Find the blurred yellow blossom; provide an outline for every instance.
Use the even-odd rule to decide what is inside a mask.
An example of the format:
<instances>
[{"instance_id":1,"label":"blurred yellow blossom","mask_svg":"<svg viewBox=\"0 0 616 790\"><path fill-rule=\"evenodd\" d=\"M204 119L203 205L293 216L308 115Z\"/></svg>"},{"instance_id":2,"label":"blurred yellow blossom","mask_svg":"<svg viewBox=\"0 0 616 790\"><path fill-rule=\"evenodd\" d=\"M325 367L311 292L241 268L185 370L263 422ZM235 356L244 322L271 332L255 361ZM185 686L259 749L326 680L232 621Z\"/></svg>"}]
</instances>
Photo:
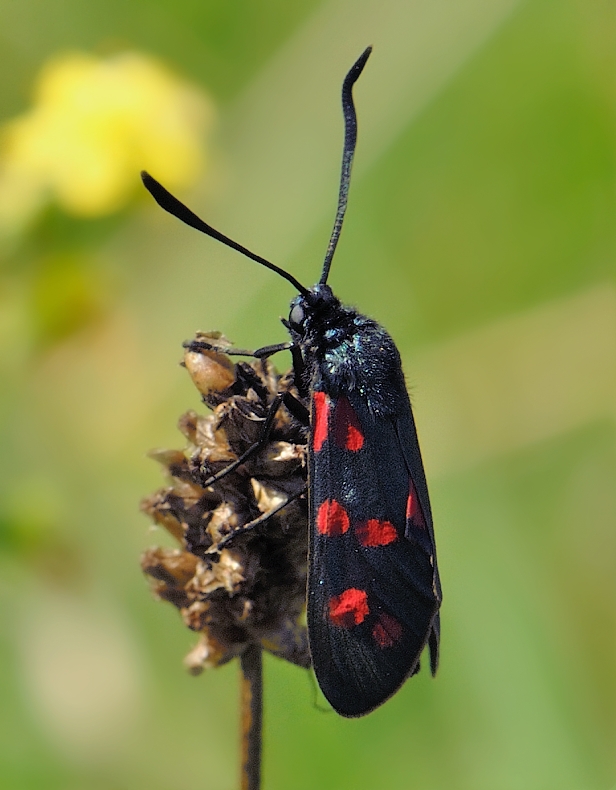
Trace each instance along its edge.
<instances>
[{"instance_id":1,"label":"blurred yellow blossom","mask_svg":"<svg viewBox=\"0 0 616 790\"><path fill-rule=\"evenodd\" d=\"M14 232L24 226L48 200L55 200L70 214L87 217L109 214L123 207L137 188L140 169L149 169L172 188L189 186L201 174L204 164L204 136L211 124L213 114L210 102L203 92L174 75L156 60L134 51L102 59L85 53L68 53L56 56L44 65L36 83L32 110L4 124L0 132L0 230Z\"/></svg>"}]
</instances>

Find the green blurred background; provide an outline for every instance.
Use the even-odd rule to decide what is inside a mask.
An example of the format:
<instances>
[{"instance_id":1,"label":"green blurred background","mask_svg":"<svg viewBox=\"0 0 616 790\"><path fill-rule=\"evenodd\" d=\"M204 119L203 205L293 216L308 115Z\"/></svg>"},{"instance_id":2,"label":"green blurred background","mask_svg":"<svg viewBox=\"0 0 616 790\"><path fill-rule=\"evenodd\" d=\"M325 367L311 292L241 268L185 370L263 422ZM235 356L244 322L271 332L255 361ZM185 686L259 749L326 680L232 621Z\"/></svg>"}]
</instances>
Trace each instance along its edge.
<instances>
[{"instance_id":1,"label":"green blurred background","mask_svg":"<svg viewBox=\"0 0 616 790\"><path fill-rule=\"evenodd\" d=\"M178 363L182 342L198 329L220 329L242 347L284 340L279 320L292 295L286 282L164 215L140 189L137 170L144 165L169 183L215 226L311 283L317 278L335 209L342 134L339 91L343 74L368 43L375 51L356 89L360 134L349 213L330 281L339 296L386 324L402 352L431 487L444 591L442 665L434 682L425 670L382 708L362 720L346 721L315 706L315 684L303 670L267 658L264 788L384 788L394 790L611 790L615 787L616 631L615 445L616 345L615 231L616 9L611 0L309 0L296 4L281 0L88 0L2 0L0 107L0 380L0 787L15 790L231 789L237 786L237 666L233 663L195 679L182 669L182 657L196 641L170 606L154 602L139 569L140 550L165 540L138 511L139 499L161 485L160 469L144 455L152 446L182 447L176 418L200 399ZM170 88L151 112L121 68L99 97L96 80L86 84L77 103L35 93L41 77L70 52L86 53L93 63L117 63L129 51L144 67L144 84ZM166 137L167 104L182 94L186 112ZM112 168L122 184L107 201L97 199ZM122 88L129 93L131 123L114 104ZM113 130L89 150L88 133ZM81 185L84 168L95 176Z\"/></svg>"}]
</instances>

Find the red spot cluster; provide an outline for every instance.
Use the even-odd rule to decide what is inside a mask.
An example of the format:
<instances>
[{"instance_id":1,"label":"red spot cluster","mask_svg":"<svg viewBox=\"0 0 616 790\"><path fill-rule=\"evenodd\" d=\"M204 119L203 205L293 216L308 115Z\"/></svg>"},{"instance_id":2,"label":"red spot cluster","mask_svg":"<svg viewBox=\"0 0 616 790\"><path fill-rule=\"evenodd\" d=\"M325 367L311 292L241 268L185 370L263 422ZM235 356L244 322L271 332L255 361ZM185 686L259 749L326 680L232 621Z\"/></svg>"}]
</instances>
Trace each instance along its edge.
<instances>
[{"instance_id":1,"label":"red spot cluster","mask_svg":"<svg viewBox=\"0 0 616 790\"><path fill-rule=\"evenodd\" d=\"M354 452L360 451L364 443L364 438L359 421L356 413L349 402L348 398L341 396L337 401L334 411L333 426L333 433L335 444L339 447Z\"/></svg>"},{"instance_id":2,"label":"red spot cluster","mask_svg":"<svg viewBox=\"0 0 616 790\"><path fill-rule=\"evenodd\" d=\"M339 536L347 532L350 526L350 519L345 509L336 500L327 500L320 505L317 512L316 521L317 530L319 534L329 537Z\"/></svg>"},{"instance_id":3,"label":"red spot cluster","mask_svg":"<svg viewBox=\"0 0 616 790\"><path fill-rule=\"evenodd\" d=\"M402 635L403 629L401 624L394 618L386 613L382 613L372 630L372 634L379 647L384 648L392 647L398 641Z\"/></svg>"},{"instance_id":4,"label":"red spot cluster","mask_svg":"<svg viewBox=\"0 0 616 790\"><path fill-rule=\"evenodd\" d=\"M342 396L335 402L331 430L331 437L337 447L353 452L361 450L364 444L365 439L356 413L346 397ZM325 392L315 391L313 395L313 408L312 447L314 452L320 452L325 442L330 435L330 419L331 401Z\"/></svg>"},{"instance_id":5,"label":"red spot cluster","mask_svg":"<svg viewBox=\"0 0 616 790\"><path fill-rule=\"evenodd\" d=\"M314 424L312 427L312 442L314 452L319 452L327 438L328 432L328 422L330 401L328 396L323 392L319 391L315 391L313 395L314 413Z\"/></svg>"},{"instance_id":6,"label":"red spot cluster","mask_svg":"<svg viewBox=\"0 0 616 790\"><path fill-rule=\"evenodd\" d=\"M337 596L333 596L329 602L329 620L335 626L349 629L361 624L370 613L366 591L355 588L349 588ZM403 631L402 625L393 617L385 613L381 613L372 629L372 637L380 648L384 649L394 646L401 638Z\"/></svg>"},{"instance_id":7,"label":"red spot cluster","mask_svg":"<svg viewBox=\"0 0 616 790\"><path fill-rule=\"evenodd\" d=\"M390 522L385 520L370 519L366 522L355 526L355 533L361 545L365 547L375 547L388 545L398 539L398 534L394 525Z\"/></svg>"},{"instance_id":8,"label":"red spot cluster","mask_svg":"<svg viewBox=\"0 0 616 790\"><path fill-rule=\"evenodd\" d=\"M406 517L407 523L410 522L416 527L422 529L426 529L426 524L418 497L415 488L411 479L409 479L409 492L406 509Z\"/></svg>"},{"instance_id":9,"label":"red spot cluster","mask_svg":"<svg viewBox=\"0 0 616 790\"><path fill-rule=\"evenodd\" d=\"M326 392L314 391L313 399L312 451L319 453L328 439L339 448L356 453L363 448L365 440L358 417L347 397L342 396L337 399L332 410L332 403ZM328 606L329 621L334 626L349 629L362 624L370 614L367 591L349 587L340 594L330 598ZM350 530L350 518L345 508L336 499L326 499L317 509L315 521L318 534L327 537L342 536ZM397 528L389 521L374 518L354 525L354 534L362 547L384 547L399 539ZM371 631L372 637L380 648L388 648L397 643L402 635L402 625L390 615L381 612ZM411 480L407 506L406 518L425 529L425 523L412 481Z\"/></svg>"},{"instance_id":10,"label":"red spot cluster","mask_svg":"<svg viewBox=\"0 0 616 790\"><path fill-rule=\"evenodd\" d=\"M337 596L332 597L329 602L329 618L333 625L345 628L349 628L361 624L370 612L367 601L367 593L363 590L353 588L349 588Z\"/></svg>"}]
</instances>

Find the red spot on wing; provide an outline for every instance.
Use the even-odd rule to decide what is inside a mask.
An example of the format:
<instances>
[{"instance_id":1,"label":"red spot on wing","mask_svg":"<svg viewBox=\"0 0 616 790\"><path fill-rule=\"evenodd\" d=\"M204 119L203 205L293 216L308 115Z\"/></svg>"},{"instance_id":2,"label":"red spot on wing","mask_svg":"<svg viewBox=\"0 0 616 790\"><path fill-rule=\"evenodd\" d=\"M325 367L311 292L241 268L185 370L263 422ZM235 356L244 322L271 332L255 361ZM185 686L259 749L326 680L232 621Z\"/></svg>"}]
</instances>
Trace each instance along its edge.
<instances>
[{"instance_id":1,"label":"red spot on wing","mask_svg":"<svg viewBox=\"0 0 616 790\"><path fill-rule=\"evenodd\" d=\"M398 534L396 529L392 523L388 521L375 519L371 519L366 522L355 526L355 533L362 546L369 547L385 546L393 542L398 539Z\"/></svg>"},{"instance_id":2,"label":"red spot on wing","mask_svg":"<svg viewBox=\"0 0 616 790\"><path fill-rule=\"evenodd\" d=\"M319 534L330 537L338 536L347 532L350 526L350 522L349 517L345 509L335 500L327 500L320 505L317 512L316 521L317 530Z\"/></svg>"},{"instance_id":3,"label":"red spot on wing","mask_svg":"<svg viewBox=\"0 0 616 790\"><path fill-rule=\"evenodd\" d=\"M335 443L340 448L355 452L360 450L363 446L364 442L364 438L357 415L350 403L347 397L341 396L337 401L334 409L333 420L333 435Z\"/></svg>"},{"instance_id":4,"label":"red spot on wing","mask_svg":"<svg viewBox=\"0 0 616 790\"><path fill-rule=\"evenodd\" d=\"M401 638L403 631L403 627L396 619L386 613L382 613L372 630L372 634L379 647L384 648L392 647Z\"/></svg>"},{"instance_id":5,"label":"red spot on wing","mask_svg":"<svg viewBox=\"0 0 616 790\"><path fill-rule=\"evenodd\" d=\"M329 602L329 618L333 625L345 628L349 628L361 624L370 612L367 601L367 593L363 590L353 588L349 588L337 596L332 597Z\"/></svg>"},{"instance_id":6,"label":"red spot on wing","mask_svg":"<svg viewBox=\"0 0 616 790\"><path fill-rule=\"evenodd\" d=\"M319 452L328 435L328 421L330 400L324 392L319 391L315 391L313 395L314 413L314 423L312 431L312 444L314 452Z\"/></svg>"},{"instance_id":7,"label":"red spot on wing","mask_svg":"<svg viewBox=\"0 0 616 790\"><path fill-rule=\"evenodd\" d=\"M416 528L426 529L426 524L418 497L415 488L411 479L409 479L409 492L406 509L406 521L412 523Z\"/></svg>"}]
</instances>

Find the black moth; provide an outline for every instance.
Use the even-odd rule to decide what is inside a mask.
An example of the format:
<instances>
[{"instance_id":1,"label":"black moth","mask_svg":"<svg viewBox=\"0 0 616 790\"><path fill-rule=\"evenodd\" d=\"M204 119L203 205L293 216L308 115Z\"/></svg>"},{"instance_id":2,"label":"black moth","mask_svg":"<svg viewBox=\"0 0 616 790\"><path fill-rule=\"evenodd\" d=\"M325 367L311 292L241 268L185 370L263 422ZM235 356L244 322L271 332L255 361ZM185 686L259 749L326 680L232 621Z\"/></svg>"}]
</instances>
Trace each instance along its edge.
<instances>
[{"instance_id":1,"label":"black moth","mask_svg":"<svg viewBox=\"0 0 616 790\"><path fill-rule=\"evenodd\" d=\"M293 284L300 294L292 301L287 326L292 341L251 352L261 359L286 348L292 352L296 384L301 393L310 395L309 490L310 533L307 614L310 649L315 673L324 695L338 713L349 717L365 715L388 699L408 677L418 672L421 650L428 644L433 675L438 666L440 589L430 503L415 425L397 348L388 333L376 322L339 302L326 282L346 209L351 166L358 134L352 90L372 50L368 47L346 75L342 89L345 134L338 208L320 280L312 289L305 288L293 276L210 227L145 172L142 181L158 203L177 218L273 270ZM303 412L286 397L285 403L296 416ZM271 408L281 408L282 395Z\"/></svg>"}]
</instances>

